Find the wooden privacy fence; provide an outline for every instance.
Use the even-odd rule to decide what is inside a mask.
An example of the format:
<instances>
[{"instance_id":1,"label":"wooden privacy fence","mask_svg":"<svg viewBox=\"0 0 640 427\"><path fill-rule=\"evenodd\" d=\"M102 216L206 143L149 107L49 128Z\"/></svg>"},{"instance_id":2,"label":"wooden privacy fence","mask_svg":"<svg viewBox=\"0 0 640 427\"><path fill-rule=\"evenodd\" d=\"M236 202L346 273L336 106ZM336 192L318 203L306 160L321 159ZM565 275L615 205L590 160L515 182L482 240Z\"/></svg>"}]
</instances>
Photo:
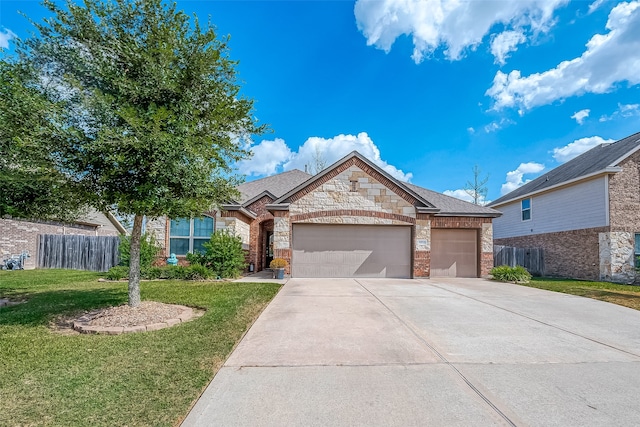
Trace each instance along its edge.
<instances>
[{"instance_id":1,"label":"wooden privacy fence","mask_svg":"<svg viewBox=\"0 0 640 427\"><path fill-rule=\"evenodd\" d=\"M119 236L95 236L73 235L53 235L45 234L38 237L38 251L37 262L38 268L53 268L98 271L103 272L118 264L118 248L120 240Z\"/></svg>"},{"instance_id":2,"label":"wooden privacy fence","mask_svg":"<svg viewBox=\"0 0 640 427\"><path fill-rule=\"evenodd\" d=\"M525 267L532 275L541 276L544 274L544 250L541 248L520 248L498 245L494 245L494 266L507 265L511 267L520 266Z\"/></svg>"}]
</instances>

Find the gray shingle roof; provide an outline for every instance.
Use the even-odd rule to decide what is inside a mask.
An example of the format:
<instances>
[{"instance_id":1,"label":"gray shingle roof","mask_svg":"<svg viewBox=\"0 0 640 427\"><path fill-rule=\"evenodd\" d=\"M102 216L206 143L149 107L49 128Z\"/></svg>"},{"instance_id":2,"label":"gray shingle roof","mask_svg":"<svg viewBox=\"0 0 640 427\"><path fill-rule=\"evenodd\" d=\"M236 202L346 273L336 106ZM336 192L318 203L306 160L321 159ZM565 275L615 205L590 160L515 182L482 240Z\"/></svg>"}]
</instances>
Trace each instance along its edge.
<instances>
[{"instance_id":1,"label":"gray shingle roof","mask_svg":"<svg viewBox=\"0 0 640 427\"><path fill-rule=\"evenodd\" d=\"M322 173L315 177L299 170L293 170L242 184L238 188L242 196L238 202L243 205L265 192L269 192L278 200L311 179L320 177ZM412 191L427 204L439 209L438 215L483 216L497 217L502 214L493 209L477 205L414 185L396 180L399 185L407 190ZM326 169L327 172L350 157L357 156L363 160L372 167L377 169L391 180L395 179L355 151Z\"/></svg>"},{"instance_id":2,"label":"gray shingle roof","mask_svg":"<svg viewBox=\"0 0 640 427\"><path fill-rule=\"evenodd\" d=\"M527 194L539 192L547 188L555 186L603 171L609 167L617 166L615 163L632 152L640 146L640 132L632 135L613 143L599 145L550 171L545 173L528 183L505 195L490 203L490 206L495 206L501 203L509 200L516 199Z\"/></svg>"},{"instance_id":3,"label":"gray shingle roof","mask_svg":"<svg viewBox=\"0 0 640 427\"><path fill-rule=\"evenodd\" d=\"M441 211L436 215L459 215L496 216L500 216L501 213L493 209L468 202L421 187L408 183L403 184L409 187Z\"/></svg>"},{"instance_id":4,"label":"gray shingle roof","mask_svg":"<svg viewBox=\"0 0 640 427\"><path fill-rule=\"evenodd\" d=\"M241 194L241 199L237 201L242 204L260 194L267 191L277 198L281 196L313 176L297 169L292 170L253 181L244 183L237 187Z\"/></svg>"}]
</instances>

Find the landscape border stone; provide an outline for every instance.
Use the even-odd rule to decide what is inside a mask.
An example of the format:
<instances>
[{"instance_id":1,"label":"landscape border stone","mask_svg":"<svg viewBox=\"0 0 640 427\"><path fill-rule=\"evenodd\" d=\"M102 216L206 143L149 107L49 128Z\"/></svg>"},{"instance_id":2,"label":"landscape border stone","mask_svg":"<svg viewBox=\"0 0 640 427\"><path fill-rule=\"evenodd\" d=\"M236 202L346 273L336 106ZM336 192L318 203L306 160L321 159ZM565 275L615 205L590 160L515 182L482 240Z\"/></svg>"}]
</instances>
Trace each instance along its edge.
<instances>
[{"instance_id":1,"label":"landscape border stone","mask_svg":"<svg viewBox=\"0 0 640 427\"><path fill-rule=\"evenodd\" d=\"M118 335L125 333L133 333L159 330L192 320L194 317L194 312L192 308L184 306L176 306L183 310L176 318L172 318L162 322L155 323L144 325L139 325L124 327L103 326L89 325L94 316L100 312L100 310L95 310L85 314L73 322L73 329L81 333L88 334L95 334Z\"/></svg>"}]
</instances>

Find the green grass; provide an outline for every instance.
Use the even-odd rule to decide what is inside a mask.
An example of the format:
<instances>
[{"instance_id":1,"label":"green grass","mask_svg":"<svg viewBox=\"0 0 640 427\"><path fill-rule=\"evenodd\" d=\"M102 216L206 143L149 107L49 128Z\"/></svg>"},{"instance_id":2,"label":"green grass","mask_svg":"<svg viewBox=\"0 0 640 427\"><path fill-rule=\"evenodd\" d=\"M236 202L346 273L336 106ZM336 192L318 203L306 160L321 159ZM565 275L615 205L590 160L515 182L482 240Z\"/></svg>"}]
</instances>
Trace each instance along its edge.
<instances>
[{"instance_id":1,"label":"green grass","mask_svg":"<svg viewBox=\"0 0 640 427\"><path fill-rule=\"evenodd\" d=\"M529 283L521 285L532 287L591 298L608 302L635 309L640 311L640 286L623 285L606 282L585 281L569 279L539 278L533 278Z\"/></svg>"},{"instance_id":2,"label":"green grass","mask_svg":"<svg viewBox=\"0 0 640 427\"><path fill-rule=\"evenodd\" d=\"M27 300L24 304L0 309L0 425L112 426L175 425L182 419L247 329L280 288L277 284L164 281L142 282L142 299L206 308L206 314L196 320L159 331L115 336L64 334L52 330L49 325L58 318L91 309L124 304L127 300L127 283L97 282L99 275L95 273L63 270L0 271L0 297Z\"/></svg>"}]
</instances>

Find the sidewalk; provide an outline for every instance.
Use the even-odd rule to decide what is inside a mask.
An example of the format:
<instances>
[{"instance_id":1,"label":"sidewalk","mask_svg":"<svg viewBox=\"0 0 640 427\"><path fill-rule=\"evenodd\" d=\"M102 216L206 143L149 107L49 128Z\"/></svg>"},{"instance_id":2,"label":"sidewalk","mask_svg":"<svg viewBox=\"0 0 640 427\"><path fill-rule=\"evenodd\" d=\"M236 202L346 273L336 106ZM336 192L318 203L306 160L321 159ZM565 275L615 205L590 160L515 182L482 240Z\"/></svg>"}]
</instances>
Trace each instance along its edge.
<instances>
[{"instance_id":1,"label":"sidewalk","mask_svg":"<svg viewBox=\"0 0 640 427\"><path fill-rule=\"evenodd\" d=\"M289 276L285 274L285 278L280 280L276 279L273 279L273 272L269 269L267 269L256 273L252 273L235 280L232 282L251 282L270 283L274 283L285 284L289 280Z\"/></svg>"}]
</instances>

